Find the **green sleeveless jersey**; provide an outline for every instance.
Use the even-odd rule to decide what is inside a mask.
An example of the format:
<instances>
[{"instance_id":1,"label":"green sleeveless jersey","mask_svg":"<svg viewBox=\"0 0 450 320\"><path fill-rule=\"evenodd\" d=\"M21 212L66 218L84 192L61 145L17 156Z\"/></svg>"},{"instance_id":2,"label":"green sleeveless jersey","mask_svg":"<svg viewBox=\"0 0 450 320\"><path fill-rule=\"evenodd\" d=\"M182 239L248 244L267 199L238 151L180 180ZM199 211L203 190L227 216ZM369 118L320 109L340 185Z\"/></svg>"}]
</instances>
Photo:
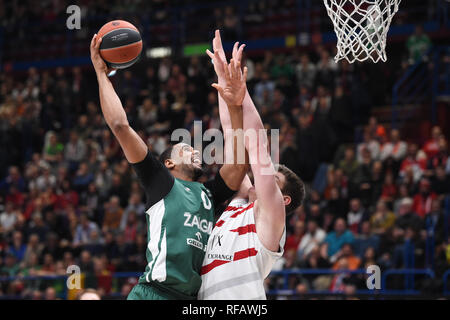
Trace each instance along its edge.
<instances>
[{"instance_id":1,"label":"green sleeveless jersey","mask_svg":"<svg viewBox=\"0 0 450 320\"><path fill-rule=\"evenodd\" d=\"M156 281L170 291L175 290L186 295L195 297L201 285L200 269L202 265L208 239L213 227L214 215L214 208L211 198L211 193L203 184L175 179L173 186L168 195L148 209L146 215L148 230L148 244L146 255L148 264L139 281L141 283Z\"/></svg>"},{"instance_id":2,"label":"green sleeveless jersey","mask_svg":"<svg viewBox=\"0 0 450 320\"><path fill-rule=\"evenodd\" d=\"M156 288L166 292L177 299L195 299L201 284L200 273L209 237L212 231L214 220L214 204L218 205L231 197L235 192L227 187L219 172L214 179L203 184L198 182L186 181L174 178L165 166L163 165L149 152L142 162L132 165L145 192L147 200L146 213L148 243L146 253L147 265L143 274L138 281L142 284L148 283Z\"/></svg>"}]
</instances>

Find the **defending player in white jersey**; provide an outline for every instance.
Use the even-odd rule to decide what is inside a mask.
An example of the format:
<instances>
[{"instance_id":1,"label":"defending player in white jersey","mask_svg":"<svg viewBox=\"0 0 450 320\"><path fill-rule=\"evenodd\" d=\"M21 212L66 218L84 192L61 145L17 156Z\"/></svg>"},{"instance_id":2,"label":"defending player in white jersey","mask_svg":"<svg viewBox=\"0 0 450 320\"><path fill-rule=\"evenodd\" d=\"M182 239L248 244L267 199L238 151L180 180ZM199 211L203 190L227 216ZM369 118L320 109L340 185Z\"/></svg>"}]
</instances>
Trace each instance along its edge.
<instances>
[{"instance_id":1,"label":"defending player in white jersey","mask_svg":"<svg viewBox=\"0 0 450 320\"><path fill-rule=\"evenodd\" d=\"M289 169L281 165L273 166L267 149L267 137L257 135L258 139L247 139L245 144L254 178L254 187L247 175L239 191L218 220L209 239L201 273L202 283L198 296L199 299L229 300L248 299L266 299L263 282L270 272L274 263L283 253L286 215L292 212L301 205L305 194L303 182ZM240 62L244 46L239 47L237 42L233 49L233 59L228 67L220 38L220 34L217 30L213 43L214 54L208 51L208 55L212 58L219 83L212 85L219 91L219 112L224 132L231 127L228 112L226 107L227 97L223 90L230 78L240 71ZM264 129L263 124L247 91L243 104L243 131Z\"/></svg>"}]
</instances>

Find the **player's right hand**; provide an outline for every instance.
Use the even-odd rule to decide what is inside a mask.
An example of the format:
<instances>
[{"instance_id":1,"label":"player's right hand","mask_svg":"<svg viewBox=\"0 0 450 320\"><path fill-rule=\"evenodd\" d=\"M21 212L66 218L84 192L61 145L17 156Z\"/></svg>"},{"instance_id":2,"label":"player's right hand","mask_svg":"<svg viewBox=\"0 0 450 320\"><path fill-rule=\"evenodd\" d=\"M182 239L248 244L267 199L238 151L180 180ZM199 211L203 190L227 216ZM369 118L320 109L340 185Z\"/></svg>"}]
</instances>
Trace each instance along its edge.
<instances>
[{"instance_id":1,"label":"player's right hand","mask_svg":"<svg viewBox=\"0 0 450 320\"><path fill-rule=\"evenodd\" d=\"M96 34L92 38L91 42L90 47L91 60L97 74L104 73L108 75L113 69L110 69L102 58L99 51L100 45L103 39Z\"/></svg>"},{"instance_id":2,"label":"player's right hand","mask_svg":"<svg viewBox=\"0 0 450 320\"><path fill-rule=\"evenodd\" d=\"M224 100L227 104L229 108L232 107L242 107L243 101L247 91L246 83L248 70L246 66L243 73L241 70L241 66L240 61L231 60L229 65L224 61L220 59L217 49L214 54L216 58L221 64L221 68L224 74L225 80L224 84L215 83L211 85L217 89L220 95Z\"/></svg>"}]
</instances>

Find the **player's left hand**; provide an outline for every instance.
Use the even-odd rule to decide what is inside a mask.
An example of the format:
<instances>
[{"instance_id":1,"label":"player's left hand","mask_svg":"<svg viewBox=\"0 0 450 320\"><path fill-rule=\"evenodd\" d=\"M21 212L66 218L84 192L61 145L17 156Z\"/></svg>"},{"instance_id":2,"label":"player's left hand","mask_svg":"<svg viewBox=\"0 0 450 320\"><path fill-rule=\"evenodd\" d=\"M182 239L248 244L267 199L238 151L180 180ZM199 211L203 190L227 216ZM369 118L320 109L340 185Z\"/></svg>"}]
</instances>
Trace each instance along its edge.
<instances>
[{"instance_id":1,"label":"player's left hand","mask_svg":"<svg viewBox=\"0 0 450 320\"><path fill-rule=\"evenodd\" d=\"M225 75L222 61L223 62L227 62L226 56L223 47L219 30L216 30L212 45L214 53L207 49L206 52L213 62L215 71L218 77L218 82L221 83L225 82ZM245 47L245 43L240 46L238 41L233 45L232 58L236 61L241 62L243 50ZM218 53L217 57L215 54L216 50Z\"/></svg>"}]
</instances>

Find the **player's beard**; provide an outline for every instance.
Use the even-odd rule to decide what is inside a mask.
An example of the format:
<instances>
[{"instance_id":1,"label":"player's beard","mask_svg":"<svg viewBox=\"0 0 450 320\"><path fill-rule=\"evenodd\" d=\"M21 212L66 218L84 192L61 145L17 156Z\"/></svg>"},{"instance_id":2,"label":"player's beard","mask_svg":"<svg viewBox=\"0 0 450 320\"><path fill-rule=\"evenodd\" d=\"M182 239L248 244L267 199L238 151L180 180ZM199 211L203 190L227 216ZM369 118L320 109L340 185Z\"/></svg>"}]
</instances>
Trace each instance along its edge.
<instances>
[{"instance_id":1,"label":"player's beard","mask_svg":"<svg viewBox=\"0 0 450 320\"><path fill-rule=\"evenodd\" d=\"M193 181L197 181L204 173L203 168L194 167L193 170Z\"/></svg>"},{"instance_id":2,"label":"player's beard","mask_svg":"<svg viewBox=\"0 0 450 320\"><path fill-rule=\"evenodd\" d=\"M204 173L204 172L203 168L195 166L191 164L183 164L182 167L182 169L185 175L190 177L192 180L193 181L197 181Z\"/></svg>"}]
</instances>

